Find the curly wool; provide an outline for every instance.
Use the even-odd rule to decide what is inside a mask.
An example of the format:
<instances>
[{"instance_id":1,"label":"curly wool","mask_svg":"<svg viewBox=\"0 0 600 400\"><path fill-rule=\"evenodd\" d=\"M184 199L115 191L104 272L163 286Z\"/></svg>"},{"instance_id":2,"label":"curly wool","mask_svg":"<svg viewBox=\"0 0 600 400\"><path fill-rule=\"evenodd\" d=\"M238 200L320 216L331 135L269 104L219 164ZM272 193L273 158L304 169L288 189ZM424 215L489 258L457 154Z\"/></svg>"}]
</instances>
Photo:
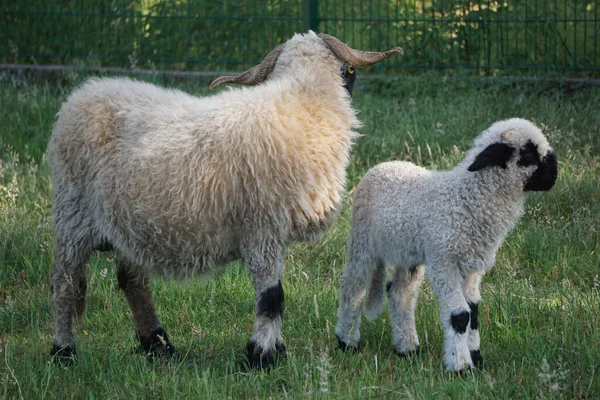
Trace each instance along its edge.
<instances>
[{"instance_id":1,"label":"curly wool","mask_svg":"<svg viewBox=\"0 0 600 400\"><path fill-rule=\"evenodd\" d=\"M210 97L197 97L181 92L127 79L91 79L74 92L60 110L48 149L48 158L54 182L55 208L76 197L97 244L107 241L132 263L163 274L179 278L212 270L215 266L239 257L250 238L278 239L282 242L313 239L331 224L344 188L350 148L359 124L339 74L340 62L313 32L296 36L288 41L268 80L262 85L229 90ZM61 226L57 233L66 232L77 227ZM54 223L60 225L62 220L58 214Z\"/></svg>"},{"instance_id":2,"label":"curly wool","mask_svg":"<svg viewBox=\"0 0 600 400\"><path fill-rule=\"evenodd\" d=\"M463 275L476 270L486 270L492 267L496 250L522 214L525 196L522 185L533 169L516 167L516 158L508 169L496 168L477 174L467 170L477 156L490 144L500 141L500 133L507 131L514 132L508 140L501 140L519 149L530 139L536 144L540 153L545 155L550 148L546 139L537 127L525 120L513 119L496 123L478 137L472 148L461 163L451 171L434 172L407 162L389 162L380 164L368 171L357 189L355 197L355 218L359 230L369 232L367 246L382 259L397 260L408 267L423 263L429 258L439 255L450 259L460 268Z\"/></svg>"},{"instance_id":3,"label":"curly wool","mask_svg":"<svg viewBox=\"0 0 600 400\"><path fill-rule=\"evenodd\" d=\"M387 280L386 267L397 269L390 290L390 311L396 349L400 355L418 349L418 340L414 326L414 308L424 269L441 303L442 321L446 326L447 340L445 363L448 370L460 370L467 364L474 366L470 356L464 354L463 342L454 341L456 329L463 329L463 321L469 321L469 308L480 301L479 286L482 275L494 266L497 250L523 213L527 184L542 179L535 175L537 170L547 175L543 188L533 190L548 190L556 180L555 159L547 140L535 125L524 119L511 119L495 123L478 137L462 162L450 171L433 172L408 162L388 162L377 165L368 171L359 184L355 193L352 231L348 244L347 262L341 282L336 334L344 346L357 347L359 342L360 309L363 304L366 317L372 319L383 309L384 289ZM477 332L469 344L469 350L479 352L479 337Z\"/></svg>"}]
</instances>

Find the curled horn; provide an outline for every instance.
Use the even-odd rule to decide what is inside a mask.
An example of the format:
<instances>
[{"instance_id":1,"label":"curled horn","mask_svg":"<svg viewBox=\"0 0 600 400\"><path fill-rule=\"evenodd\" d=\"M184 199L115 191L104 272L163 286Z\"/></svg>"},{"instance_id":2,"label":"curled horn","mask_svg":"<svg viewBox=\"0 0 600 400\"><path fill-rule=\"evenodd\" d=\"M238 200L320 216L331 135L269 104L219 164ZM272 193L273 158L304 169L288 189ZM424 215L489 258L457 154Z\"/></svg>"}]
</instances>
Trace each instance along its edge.
<instances>
[{"instance_id":1,"label":"curled horn","mask_svg":"<svg viewBox=\"0 0 600 400\"><path fill-rule=\"evenodd\" d=\"M396 53L404 54L402 48L398 47L394 47L393 49L383 52L372 52L357 50L350 47L343 42L333 36L321 33L318 36L323 39L335 55L347 62L354 67L362 68L371 66L380 61Z\"/></svg>"},{"instance_id":2,"label":"curled horn","mask_svg":"<svg viewBox=\"0 0 600 400\"><path fill-rule=\"evenodd\" d=\"M264 81L272 70L276 61L283 49L285 44L281 44L274 49L265 57L261 63L237 76L222 76L212 81L208 88L211 90L218 85L224 83L235 83L245 85L252 85L260 83Z\"/></svg>"}]
</instances>

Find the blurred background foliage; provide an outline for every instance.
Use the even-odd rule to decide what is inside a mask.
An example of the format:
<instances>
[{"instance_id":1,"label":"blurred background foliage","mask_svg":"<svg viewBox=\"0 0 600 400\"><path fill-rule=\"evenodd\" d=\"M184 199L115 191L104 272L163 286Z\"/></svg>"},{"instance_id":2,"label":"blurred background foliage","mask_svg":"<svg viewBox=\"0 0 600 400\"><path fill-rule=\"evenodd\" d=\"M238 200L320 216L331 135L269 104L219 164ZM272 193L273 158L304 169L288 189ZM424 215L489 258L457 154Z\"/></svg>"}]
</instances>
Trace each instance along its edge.
<instances>
[{"instance_id":1,"label":"blurred background foliage","mask_svg":"<svg viewBox=\"0 0 600 400\"><path fill-rule=\"evenodd\" d=\"M344 2L329 0L171 0L167 1L149 0L46 0L0 0L0 63L83 65L87 66L210 71L239 70L255 65L271 49L295 33L312 29L333 34L358 49L383 50L399 45L405 49L405 57L392 59L375 67L378 71L438 69L468 69L479 75L518 74L547 74L570 76L600 76L598 0L592 0L458 0L349 0Z\"/></svg>"}]
</instances>

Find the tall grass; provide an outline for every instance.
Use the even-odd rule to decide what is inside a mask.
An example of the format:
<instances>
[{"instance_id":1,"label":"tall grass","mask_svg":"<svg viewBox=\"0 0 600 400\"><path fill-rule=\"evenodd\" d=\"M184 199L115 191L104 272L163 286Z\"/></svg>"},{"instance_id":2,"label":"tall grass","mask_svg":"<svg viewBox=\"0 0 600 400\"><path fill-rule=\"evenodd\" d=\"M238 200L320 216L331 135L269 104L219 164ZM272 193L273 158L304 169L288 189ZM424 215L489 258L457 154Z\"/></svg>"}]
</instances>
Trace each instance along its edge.
<instances>
[{"instance_id":1,"label":"tall grass","mask_svg":"<svg viewBox=\"0 0 600 400\"><path fill-rule=\"evenodd\" d=\"M411 361L393 355L387 313L363 327L363 350L355 355L338 352L334 333L337 288L345 257L345 244L350 228L350 195L335 225L315 244L294 246L287 254L283 284L286 295L284 335L290 356L269 373L245 370L237 364L252 329L254 301L252 284L244 268L237 262L210 280L193 280L178 284L157 279L151 282L160 318L184 356L180 362L150 362L131 351L136 346L128 307L117 286L112 255L95 255L89 263L89 306L82 325L77 325L78 359L69 367L52 364L47 356L53 335L48 278L52 255L48 173L43 154L55 115L68 93L83 77L73 75L60 84L2 79L0 85L0 398L264 398L268 397L349 398L594 398L600 395L599 363L600 257L600 189L598 185L600 138L600 90L588 88L465 84L459 80L430 75L391 82L361 80L354 103L365 126L355 146L349 171L349 193L369 167L384 160L404 159L435 169L451 168L464 155L475 135L495 120L516 116L532 119L544 128L559 158L559 181L551 192L530 195L525 216L500 249L496 266L484 280L480 327L485 368L463 377L446 374L441 365L442 335L435 296L426 286L417 308L417 327L424 351ZM181 82L176 85L193 94L207 93L198 83Z\"/></svg>"}]
</instances>

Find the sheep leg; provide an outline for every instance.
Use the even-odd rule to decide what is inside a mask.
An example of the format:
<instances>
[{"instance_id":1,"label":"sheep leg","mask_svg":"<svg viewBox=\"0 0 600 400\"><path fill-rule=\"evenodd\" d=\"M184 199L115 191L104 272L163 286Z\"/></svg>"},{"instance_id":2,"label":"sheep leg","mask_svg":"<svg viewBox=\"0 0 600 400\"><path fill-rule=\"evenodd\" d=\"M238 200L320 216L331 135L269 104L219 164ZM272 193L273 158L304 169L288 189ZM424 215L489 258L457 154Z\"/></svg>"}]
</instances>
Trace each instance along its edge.
<instances>
[{"instance_id":1,"label":"sheep leg","mask_svg":"<svg viewBox=\"0 0 600 400\"><path fill-rule=\"evenodd\" d=\"M397 267L389 291L389 311L392 330L394 347L397 354L402 357L418 352L420 345L416 329L415 316L415 311L418 295L424 278L425 270L425 265L418 265L409 269L402 267Z\"/></svg>"},{"instance_id":2,"label":"sheep leg","mask_svg":"<svg viewBox=\"0 0 600 400\"><path fill-rule=\"evenodd\" d=\"M445 367L447 371L459 372L474 366L473 365L468 345L468 336L467 331L470 321L470 308L462 291L463 279L457 266L452 265L448 265L443 268L431 268L429 276L431 284L438 297L440 306L441 318L445 333L444 355L443 358Z\"/></svg>"},{"instance_id":3,"label":"sheep leg","mask_svg":"<svg viewBox=\"0 0 600 400\"><path fill-rule=\"evenodd\" d=\"M51 281L53 304L53 311L55 330L55 337L50 354L61 358L68 358L75 354L75 338L72 328L73 316L81 320L85 309L85 298L87 291L87 284L85 274L85 267L91 252L91 248L85 234L78 236L76 230L70 235L63 235L61 229L57 226L56 243L54 251L54 260L51 270Z\"/></svg>"},{"instance_id":4,"label":"sheep leg","mask_svg":"<svg viewBox=\"0 0 600 400\"><path fill-rule=\"evenodd\" d=\"M275 364L278 358L286 358L286 348L283 342L281 331L284 306L284 294L281 280L283 272L283 251L278 251L276 255L256 255L245 258L249 268L255 290L255 317L253 334L246 348L249 365L257 369L265 369Z\"/></svg>"},{"instance_id":5,"label":"sheep leg","mask_svg":"<svg viewBox=\"0 0 600 400\"><path fill-rule=\"evenodd\" d=\"M144 271L129 264L117 258L117 275L119 287L124 293L130 307L133 317L135 331L140 342L142 351L149 356L164 356L171 357L177 354L176 348L170 342L167 333L161 325L155 311L155 308L151 292L149 288L149 280L148 276Z\"/></svg>"},{"instance_id":6,"label":"sheep leg","mask_svg":"<svg viewBox=\"0 0 600 400\"><path fill-rule=\"evenodd\" d=\"M475 367L480 367L483 363L483 359L480 350L480 338L478 328L478 308L481 301L480 288L481 279L483 275L477 272L467 276L464 282L464 288L463 286L464 295L469 305L471 317L469 326L467 330L468 336L468 347L470 351L472 361Z\"/></svg>"},{"instance_id":7,"label":"sheep leg","mask_svg":"<svg viewBox=\"0 0 600 400\"><path fill-rule=\"evenodd\" d=\"M389 284L386 263L380 260L374 265L376 265L370 278L370 282L366 297L364 301L363 312L368 321L372 321L383 311L385 296L385 290L386 284Z\"/></svg>"},{"instance_id":8,"label":"sheep leg","mask_svg":"<svg viewBox=\"0 0 600 400\"><path fill-rule=\"evenodd\" d=\"M341 279L339 292L340 302L337 312L338 321L335 328L335 332L338 342L339 348L343 350L357 350L360 342L360 333L361 313L367 294L367 287L377 270L381 268L382 263L375 260L363 261L357 256L350 254ZM371 290L375 289L371 284Z\"/></svg>"}]
</instances>

